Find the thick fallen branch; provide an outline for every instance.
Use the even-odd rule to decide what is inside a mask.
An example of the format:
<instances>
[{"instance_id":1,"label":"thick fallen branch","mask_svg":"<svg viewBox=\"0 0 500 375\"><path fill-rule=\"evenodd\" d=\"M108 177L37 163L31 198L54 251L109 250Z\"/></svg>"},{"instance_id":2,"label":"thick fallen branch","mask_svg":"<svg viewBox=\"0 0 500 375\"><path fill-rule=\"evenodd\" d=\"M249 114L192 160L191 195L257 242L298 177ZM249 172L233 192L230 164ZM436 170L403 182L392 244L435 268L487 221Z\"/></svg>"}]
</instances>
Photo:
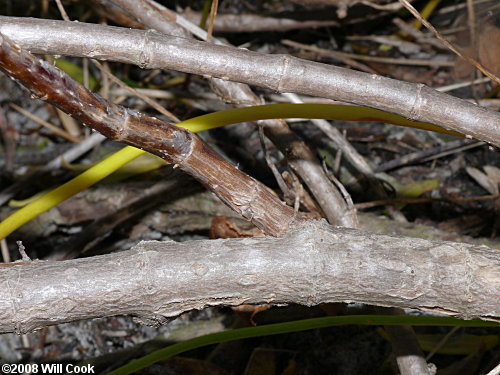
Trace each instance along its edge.
<instances>
[{"instance_id":1,"label":"thick fallen branch","mask_svg":"<svg viewBox=\"0 0 500 375\"><path fill-rule=\"evenodd\" d=\"M240 239L193 241L184 243L166 242L142 242L132 250L104 256L57 262L12 263L0 265L0 332L25 332L48 325L77 320L122 314L135 315L146 321L159 323L186 311L213 306L268 303L274 304L295 303L309 306L330 302L358 302L376 305L416 308L445 313L467 319L478 317L485 319L500 320L500 259L496 250L483 246L380 235L350 229L330 227L325 221L308 221L280 238L260 237Z\"/></svg>"},{"instance_id":2,"label":"thick fallen branch","mask_svg":"<svg viewBox=\"0 0 500 375\"><path fill-rule=\"evenodd\" d=\"M433 123L500 147L500 114L436 91L422 84L414 84L304 60L285 55L268 55L237 48L216 45L160 34L152 31L134 30L90 24L23 18L0 17L0 31L22 46L34 52L79 56L124 62L151 69L155 68L170 69L197 74L203 74L271 89L280 92L292 92L340 100L367 106L402 115L410 119Z\"/></svg>"},{"instance_id":3,"label":"thick fallen branch","mask_svg":"<svg viewBox=\"0 0 500 375\"><path fill-rule=\"evenodd\" d=\"M50 64L23 50L0 34L0 68L12 78L28 88L34 96L52 104L109 138L146 150L178 166L203 184L234 210L268 234L279 235L288 230L289 225L300 218L296 216L293 209L287 206L268 190L266 186L239 170L216 153L196 135L189 131L112 103L93 93Z\"/></svg>"}]
</instances>

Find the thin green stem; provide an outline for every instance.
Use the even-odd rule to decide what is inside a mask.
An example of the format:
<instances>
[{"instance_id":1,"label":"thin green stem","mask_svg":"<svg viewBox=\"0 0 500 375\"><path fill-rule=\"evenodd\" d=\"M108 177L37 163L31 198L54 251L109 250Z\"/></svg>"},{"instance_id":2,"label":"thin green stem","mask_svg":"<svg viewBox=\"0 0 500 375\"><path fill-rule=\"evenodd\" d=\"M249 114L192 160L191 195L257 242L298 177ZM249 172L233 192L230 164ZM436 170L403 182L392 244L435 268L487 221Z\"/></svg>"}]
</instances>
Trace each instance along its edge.
<instances>
[{"instance_id":1,"label":"thin green stem","mask_svg":"<svg viewBox=\"0 0 500 375\"><path fill-rule=\"evenodd\" d=\"M178 354L204 346L229 341L248 338L281 334L328 327L344 325L401 325L424 326L450 326L473 327L500 327L500 323L491 322L479 320L461 320L450 317L420 316L395 316L373 315L352 315L350 316L344 316L326 317L252 327L237 329L201 336L160 349L119 368L109 373L108 375L124 375L132 373L160 361Z\"/></svg>"}]
</instances>

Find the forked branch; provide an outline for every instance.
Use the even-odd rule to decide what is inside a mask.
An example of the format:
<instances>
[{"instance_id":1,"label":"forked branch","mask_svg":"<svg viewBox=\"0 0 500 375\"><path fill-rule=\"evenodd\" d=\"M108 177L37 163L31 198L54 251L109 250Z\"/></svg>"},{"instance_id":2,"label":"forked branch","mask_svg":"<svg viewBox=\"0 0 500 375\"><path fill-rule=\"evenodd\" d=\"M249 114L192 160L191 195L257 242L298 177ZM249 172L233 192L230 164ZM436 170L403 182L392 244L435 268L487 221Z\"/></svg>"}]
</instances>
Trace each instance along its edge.
<instances>
[{"instance_id":1,"label":"forked branch","mask_svg":"<svg viewBox=\"0 0 500 375\"><path fill-rule=\"evenodd\" d=\"M50 64L37 58L19 47L0 34L0 66L9 76L29 89L37 97L54 105L107 137L145 150L161 157L169 162L177 165L202 183L239 214L252 222L266 233L272 235L279 235L287 231L290 225L301 218L296 216L292 208L285 205L261 183L240 171L217 154L197 136L189 131L112 103L93 93Z\"/></svg>"}]
</instances>

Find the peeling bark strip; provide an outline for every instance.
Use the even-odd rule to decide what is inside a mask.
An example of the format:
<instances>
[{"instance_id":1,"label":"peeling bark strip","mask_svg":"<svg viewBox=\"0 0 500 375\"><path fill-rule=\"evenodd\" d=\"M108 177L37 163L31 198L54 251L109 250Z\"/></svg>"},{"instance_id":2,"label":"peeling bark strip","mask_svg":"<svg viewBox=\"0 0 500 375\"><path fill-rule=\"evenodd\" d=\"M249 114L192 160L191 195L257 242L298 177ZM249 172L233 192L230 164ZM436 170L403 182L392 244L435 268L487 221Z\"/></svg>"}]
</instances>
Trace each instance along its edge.
<instances>
[{"instance_id":1,"label":"peeling bark strip","mask_svg":"<svg viewBox=\"0 0 500 375\"><path fill-rule=\"evenodd\" d=\"M166 35L151 31L135 30L100 25L29 18L0 17L0 31L22 46L35 52L86 57L123 62L149 69L160 68L205 75L267 88L277 91L298 93L344 101L392 112L414 120L434 123L447 129L457 131L500 147L500 113L494 112L432 89L424 85L411 83L305 60L285 55L268 55L238 48L217 45Z\"/></svg>"},{"instance_id":2,"label":"peeling bark strip","mask_svg":"<svg viewBox=\"0 0 500 375\"><path fill-rule=\"evenodd\" d=\"M148 241L140 243L131 250L109 255L58 262L35 261L31 263L0 265L0 332L26 332L42 327L70 321L125 314L135 315L146 321L160 323L189 310L215 306L268 303L272 304L295 303L309 306L331 302L356 302L376 305L415 308L445 313L467 319L478 317L500 322L500 282L500 260L495 249L483 246L372 234L358 230L332 227L324 221L308 221L279 238L261 237L220 240L191 241L185 243Z\"/></svg>"},{"instance_id":3,"label":"peeling bark strip","mask_svg":"<svg viewBox=\"0 0 500 375\"><path fill-rule=\"evenodd\" d=\"M39 59L17 46L0 34L0 66L9 76L29 89L35 97L50 103L111 139L140 148L159 156L171 163L176 164L203 184L234 210L268 234L279 235L285 232L293 222L301 219L296 216L292 208L285 205L262 184L239 170L216 153L197 136L189 131L112 103L93 93L47 62Z\"/></svg>"}]
</instances>

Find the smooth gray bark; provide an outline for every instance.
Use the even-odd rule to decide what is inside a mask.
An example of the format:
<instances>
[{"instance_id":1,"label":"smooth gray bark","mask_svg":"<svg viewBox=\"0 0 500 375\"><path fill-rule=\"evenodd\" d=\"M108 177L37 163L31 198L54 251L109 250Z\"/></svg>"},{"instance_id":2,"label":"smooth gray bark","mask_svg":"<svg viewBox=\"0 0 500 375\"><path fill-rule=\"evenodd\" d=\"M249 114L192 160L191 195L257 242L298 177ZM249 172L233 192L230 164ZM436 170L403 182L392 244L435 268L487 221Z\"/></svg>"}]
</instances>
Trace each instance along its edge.
<instances>
[{"instance_id":1,"label":"smooth gray bark","mask_svg":"<svg viewBox=\"0 0 500 375\"><path fill-rule=\"evenodd\" d=\"M147 322L161 323L186 311L208 307L247 304L277 304L296 303L310 306L330 302L358 302L382 306L405 307L441 312L467 319L478 317L500 321L500 258L497 250L484 246L381 235L330 226L323 221L308 221L282 237L265 237L185 242L142 242L131 250L104 256L57 262L36 261L31 263L5 264L0 266L0 332L25 332L48 325L77 320L115 315L132 314Z\"/></svg>"},{"instance_id":2,"label":"smooth gray bark","mask_svg":"<svg viewBox=\"0 0 500 375\"><path fill-rule=\"evenodd\" d=\"M279 92L291 92L339 100L375 108L401 115L412 120L430 122L487 142L500 147L500 114L434 90L422 84L415 84L296 58L286 55L269 55L232 47L224 46L161 34L153 31L135 30L92 24L25 18L0 17L0 31L17 43L35 53L46 53L86 57L123 62L150 69L159 68L206 75L267 88Z\"/></svg>"}]
</instances>

